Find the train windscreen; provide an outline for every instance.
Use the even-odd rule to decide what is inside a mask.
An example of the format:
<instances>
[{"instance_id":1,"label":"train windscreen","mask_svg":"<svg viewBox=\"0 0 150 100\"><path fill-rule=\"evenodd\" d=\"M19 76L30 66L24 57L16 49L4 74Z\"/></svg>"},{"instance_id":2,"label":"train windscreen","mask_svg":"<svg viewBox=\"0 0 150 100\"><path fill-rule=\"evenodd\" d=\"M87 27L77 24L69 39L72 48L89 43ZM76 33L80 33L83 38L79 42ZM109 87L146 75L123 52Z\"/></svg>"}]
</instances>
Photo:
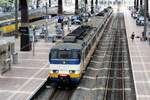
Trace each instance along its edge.
<instances>
[{"instance_id":1,"label":"train windscreen","mask_svg":"<svg viewBox=\"0 0 150 100\"><path fill-rule=\"evenodd\" d=\"M50 60L51 59L80 59L80 51L72 50L51 50Z\"/></svg>"}]
</instances>

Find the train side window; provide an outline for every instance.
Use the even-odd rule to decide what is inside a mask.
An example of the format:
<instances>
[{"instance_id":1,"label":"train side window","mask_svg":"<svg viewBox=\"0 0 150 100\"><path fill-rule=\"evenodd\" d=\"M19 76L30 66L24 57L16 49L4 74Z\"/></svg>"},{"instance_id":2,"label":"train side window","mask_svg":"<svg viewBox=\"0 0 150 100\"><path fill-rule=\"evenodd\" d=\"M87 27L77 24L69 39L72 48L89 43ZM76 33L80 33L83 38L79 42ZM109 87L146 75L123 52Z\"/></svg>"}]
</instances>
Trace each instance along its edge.
<instances>
[{"instance_id":1,"label":"train side window","mask_svg":"<svg viewBox=\"0 0 150 100\"><path fill-rule=\"evenodd\" d=\"M87 56L88 52L88 47L86 47L85 54L85 58Z\"/></svg>"}]
</instances>

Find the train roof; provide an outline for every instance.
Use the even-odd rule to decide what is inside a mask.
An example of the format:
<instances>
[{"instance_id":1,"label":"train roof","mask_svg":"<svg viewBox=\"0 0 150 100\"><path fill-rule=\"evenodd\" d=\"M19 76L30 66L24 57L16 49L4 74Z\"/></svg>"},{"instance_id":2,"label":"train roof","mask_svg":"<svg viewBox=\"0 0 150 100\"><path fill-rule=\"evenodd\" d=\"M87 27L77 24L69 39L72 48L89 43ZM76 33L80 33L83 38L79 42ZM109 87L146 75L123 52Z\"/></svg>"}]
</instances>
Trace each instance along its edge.
<instances>
[{"instance_id":1,"label":"train roof","mask_svg":"<svg viewBox=\"0 0 150 100\"><path fill-rule=\"evenodd\" d=\"M72 32L67 35L68 36L76 36L76 38L81 39L86 35L85 31L86 32L92 29L92 27L87 25L83 25L81 26L80 26L76 29L72 31Z\"/></svg>"},{"instance_id":2,"label":"train roof","mask_svg":"<svg viewBox=\"0 0 150 100\"><path fill-rule=\"evenodd\" d=\"M79 41L83 41L87 38L85 37L88 36L90 32L93 28L93 27L87 25L84 25L80 26L74 30L66 36L64 38L64 43L77 43Z\"/></svg>"},{"instance_id":3,"label":"train roof","mask_svg":"<svg viewBox=\"0 0 150 100\"><path fill-rule=\"evenodd\" d=\"M52 48L53 49L66 50L64 49L69 50L75 49L73 50L78 50L82 49L82 48L81 44L73 43L57 43L59 44L55 44Z\"/></svg>"}]
</instances>

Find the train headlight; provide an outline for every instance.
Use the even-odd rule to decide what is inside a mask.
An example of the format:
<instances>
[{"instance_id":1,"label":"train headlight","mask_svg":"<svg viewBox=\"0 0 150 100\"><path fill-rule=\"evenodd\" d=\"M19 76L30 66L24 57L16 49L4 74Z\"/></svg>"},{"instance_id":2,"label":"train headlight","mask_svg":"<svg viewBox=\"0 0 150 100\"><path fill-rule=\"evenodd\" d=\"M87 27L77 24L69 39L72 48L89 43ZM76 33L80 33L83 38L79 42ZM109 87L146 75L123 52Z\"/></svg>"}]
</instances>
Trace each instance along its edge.
<instances>
[{"instance_id":1,"label":"train headlight","mask_svg":"<svg viewBox=\"0 0 150 100\"><path fill-rule=\"evenodd\" d=\"M71 74L75 73L75 70L69 70L70 75Z\"/></svg>"},{"instance_id":2,"label":"train headlight","mask_svg":"<svg viewBox=\"0 0 150 100\"><path fill-rule=\"evenodd\" d=\"M58 70L53 70L53 73L58 73L60 71Z\"/></svg>"}]
</instances>

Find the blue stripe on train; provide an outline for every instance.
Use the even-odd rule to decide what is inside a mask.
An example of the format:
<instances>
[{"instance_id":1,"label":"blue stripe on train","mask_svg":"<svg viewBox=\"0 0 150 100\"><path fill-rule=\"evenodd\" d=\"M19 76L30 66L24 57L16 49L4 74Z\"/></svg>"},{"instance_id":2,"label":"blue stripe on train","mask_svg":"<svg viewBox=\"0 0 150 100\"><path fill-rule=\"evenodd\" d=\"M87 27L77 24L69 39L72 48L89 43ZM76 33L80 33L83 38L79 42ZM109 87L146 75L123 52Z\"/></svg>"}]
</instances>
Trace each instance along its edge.
<instances>
[{"instance_id":1,"label":"blue stripe on train","mask_svg":"<svg viewBox=\"0 0 150 100\"><path fill-rule=\"evenodd\" d=\"M1 23L0 26L1 27L12 25L16 23L15 21L9 21L7 22Z\"/></svg>"},{"instance_id":2,"label":"blue stripe on train","mask_svg":"<svg viewBox=\"0 0 150 100\"><path fill-rule=\"evenodd\" d=\"M74 65L79 64L80 64L80 60L78 59L65 60L61 60L57 59L59 60L53 59L51 59L50 62L50 64L76 64Z\"/></svg>"}]
</instances>

